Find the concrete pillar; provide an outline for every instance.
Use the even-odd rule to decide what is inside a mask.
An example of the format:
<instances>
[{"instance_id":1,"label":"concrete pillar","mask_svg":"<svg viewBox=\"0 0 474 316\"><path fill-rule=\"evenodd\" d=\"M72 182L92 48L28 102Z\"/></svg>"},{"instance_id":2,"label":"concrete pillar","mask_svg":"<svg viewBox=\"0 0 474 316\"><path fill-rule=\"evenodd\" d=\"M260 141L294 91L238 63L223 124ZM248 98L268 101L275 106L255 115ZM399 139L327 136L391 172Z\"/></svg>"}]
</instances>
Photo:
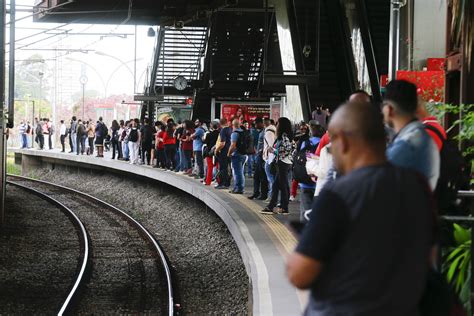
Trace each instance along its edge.
<instances>
[{"instance_id":1,"label":"concrete pillar","mask_svg":"<svg viewBox=\"0 0 474 316\"><path fill-rule=\"evenodd\" d=\"M22 155L21 164L21 171L22 175L26 175L32 170L39 169L42 165L42 161L41 157L38 157L30 155Z\"/></svg>"}]
</instances>

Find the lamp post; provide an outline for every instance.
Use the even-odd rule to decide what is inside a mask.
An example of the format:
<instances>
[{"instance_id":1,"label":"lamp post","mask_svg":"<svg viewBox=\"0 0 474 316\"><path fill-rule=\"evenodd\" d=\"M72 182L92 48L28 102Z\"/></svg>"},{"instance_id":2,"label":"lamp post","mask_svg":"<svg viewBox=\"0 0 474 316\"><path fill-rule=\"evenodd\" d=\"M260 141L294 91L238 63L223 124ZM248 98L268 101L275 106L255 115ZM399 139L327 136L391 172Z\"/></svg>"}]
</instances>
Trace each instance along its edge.
<instances>
[{"instance_id":1,"label":"lamp post","mask_svg":"<svg viewBox=\"0 0 474 316\"><path fill-rule=\"evenodd\" d=\"M82 75L79 80L82 86L82 119L86 118L84 117L85 99L85 85L87 84L88 80L87 76L86 75Z\"/></svg>"},{"instance_id":2,"label":"lamp post","mask_svg":"<svg viewBox=\"0 0 474 316\"><path fill-rule=\"evenodd\" d=\"M39 86L39 104L39 120L41 115L42 95L42 91L43 79L44 74L43 72L39 72L38 74L40 83Z\"/></svg>"}]
</instances>

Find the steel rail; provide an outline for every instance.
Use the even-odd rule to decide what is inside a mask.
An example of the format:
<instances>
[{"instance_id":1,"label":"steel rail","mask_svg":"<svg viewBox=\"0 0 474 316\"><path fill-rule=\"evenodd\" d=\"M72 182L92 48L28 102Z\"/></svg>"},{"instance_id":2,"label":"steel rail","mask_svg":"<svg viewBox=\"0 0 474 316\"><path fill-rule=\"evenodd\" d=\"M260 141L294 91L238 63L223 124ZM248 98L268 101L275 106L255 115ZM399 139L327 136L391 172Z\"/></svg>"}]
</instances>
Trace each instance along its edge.
<instances>
[{"instance_id":1,"label":"steel rail","mask_svg":"<svg viewBox=\"0 0 474 316\"><path fill-rule=\"evenodd\" d=\"M83 253L81 267L74 283L66 298L57 314L62 315L66 312L70 311L71 303L75 301L78 294L78 290L84 279L87 271L90 267L89 263L90 261L90 241L86 230L83 224L74 212L69 208L57 200L48 195L37 190L12 181L7 181L7 184L18 187L54 204L70 218L73 223L78 229L78 233L81 245L84 250Z\"/></svg>"},{"instance_id":2,"label":"steel rail","mask_svg":"<svg viewBox=\"0 0 474 316\"><path fill-rule=\"evenodd\" d=\"M67 187L49 182L16 175L8 175L9 177L27 181L40 183L65 190L82 196L100 204L104 205L115 213L121 216L131 224L136 227L139 232L151 243L154 249L158 253L165 272L168 290L168 316L174 316L174 303L172 279L170 265L164 252L155 237L140 223L124 211L107 202L106 202L86 193Z\"/></svg>"}]
</instances>

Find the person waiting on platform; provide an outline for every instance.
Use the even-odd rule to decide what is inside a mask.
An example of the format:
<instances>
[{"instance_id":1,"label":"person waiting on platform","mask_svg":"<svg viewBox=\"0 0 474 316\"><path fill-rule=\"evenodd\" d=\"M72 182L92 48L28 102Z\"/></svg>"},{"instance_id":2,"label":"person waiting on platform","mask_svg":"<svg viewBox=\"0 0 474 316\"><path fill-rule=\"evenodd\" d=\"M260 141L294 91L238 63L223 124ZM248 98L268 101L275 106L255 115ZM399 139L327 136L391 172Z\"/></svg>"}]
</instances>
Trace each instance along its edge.
<instances>
[{"instance_id":1,"label":"person waiting on platform","mask_svg":"<svg viewBox=\"0 0 474 316\"><path fill-rule=\"evenodd\" d=\"M95 142L97 154L96 158L97 157L105 157L103 156L104 148L104 141L106 137L108 134L108 129L104 122L102 117L99 117L99 122L98 120L95 129Z\"/></svg>"},{"instance_id":2,"label":"person waiting on platform","mask_svg":"<svg viewBox=\"0 0 474 316\"><path fill-rule=\"evenodd\" d=\"M387 156L389 161L398 166L414 169L424 175L428 181L432 190L434 190L438 181L440 166L440 157L438 149L435 143L426 131L423 123L417 119L416 114L418 103L417 89L415 85L407 81L401 80L392 80L387 86L382 109L385 122L397 133L394 139L387 149Z\"/></svg>"},{"instance_id":3,"label":"person waiting on platform","mask_svg":"<svg viewBox=\"0 0 474 316\"><path fill-rule=\"evenodd\" d=\"M141 160L142 164L145 164L150 165L151 163L151 151L153 148L153 136L155 133L154 129L150 123L150 120L147 118L144 119L144 124L142 125L140 129L141 137Z\"/></svg>"},{"instance_id":4,"label":"person waiting on platform","mask_svg":"<svg viewBox=\"0 0 474 316\"><path fill-rule=\"evenodd\" d=\"M280 204L277 213L288 216L289 212L288 206L289 202L289 181L288 176L293 163L293 150L294 152L292 125L288 118L284 117L280 117L277 124L276 141L274 147L270 150L274 155L274 161L271 162L275 165L274 171L270 169L270 173L274 173L275 176L271 191L272 191L269 203L260 213L265 214L274 214L274 208L277 206L279 194L280 194Z\"/></svg>"},{"instance_id":5,"label":"person waiting on platform","mask_svg":"<svg viewBox=\"0 0 474 316\"><path fill-rule=\"evenodd\" d=\"M223 118L220 121L221 128L219 136L219 144L216 148L215 154L218 160L219 168L219 184L214 188L219 189L228 189L230 186L230 178L228 168L230 160L228 156L228 151L230 147L231 140L232 128L228 124L227 119Z\"/></svg>"},{"instance_id":6,"label":"person waiting on platform","mask_svg":"<svg viewBox=\"0 0 474 316\"><path fill-rule=\"evenodd\" d=\"M136 120L132 120L131 122L131 126L128 137L128 144L130 156L130 164L138 164L139 162L139 146L141 139L141 134L137 126L138 125Z\"/></svg>"},{"instance_id":7,"label":"person waiting on platform","mask_svg":"<svg viewBox=\"0 0 474 316\"><path fill-rule=\"evenodd\" d=\"M333 182L326 184L313 206L309 222L304 229L296 249L289 257L287 263L287 275L293 285L301 289L312 289L305 315L417 315L419 302L424 290L433 249L436 216L432 207L431 194L425 179L412 170L397 167L388 162L385 154L386 144L385 132L380 113L370 104L343 104L333 115L329 125L331 140L331 150L336 168L341 176Z\"/></svg>"},{"instance_id":8,"label":"person waiting on platform","mask_svg":"<svg viewBox=\"0 0 474 316\"><path fill-rule=\"evenodd\" d=\"M245 152L244 132L240 126L240 119L234 119L232 123L233 129L231 136L231 144L229 148L227 156L231 159L231 164L234 183L234 188L228 192L235 194L243 194L245 185L244 169L244 165L246 157Z\"/></svg>"}]
</instances>

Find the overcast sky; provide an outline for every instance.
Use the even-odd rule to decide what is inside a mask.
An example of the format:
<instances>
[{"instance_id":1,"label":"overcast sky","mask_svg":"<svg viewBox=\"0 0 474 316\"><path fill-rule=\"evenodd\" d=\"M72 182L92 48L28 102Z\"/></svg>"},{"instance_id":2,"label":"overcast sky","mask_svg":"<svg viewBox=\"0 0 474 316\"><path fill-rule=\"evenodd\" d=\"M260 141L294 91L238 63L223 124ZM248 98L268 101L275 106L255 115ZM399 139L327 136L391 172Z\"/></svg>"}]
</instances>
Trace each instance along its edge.
<instances>
[{"instance_id":1,"label":"overcast sky","mask_svg":"<svg viewBox=\"0 0 474 316\"><path fill-rule=\"evenodd\" d=\"M55 59L62 62L63 67L71 66L75 73L70 80L77 80L74 85L79 83L80 72L85 71L88 79L87 88L97 90L102 96L107 90L107 95L125 93L133 96L135 45L135 26L130 25L74 24L34 23L32 17L16 22L16 60L23 60L36 53L41 54L51 70L55 67ZM138 94L143 92L146 69L151 62L155 39L147 36L148 26L137 26L137 64L136 77ZM27 9L34 4L35 0L16 0L17 10ZM86 54L77 52L69 53L59 49L75 49L92 50ZM77 35L65 34L70 33L104 33L108 35ZM17 19L32 14L28 12L17 12ZM123 38L118 37L119 34L130 34ZM43 31L47 31L43 34L33 35ZM54 36L57 32L61 35Z\"/></svg>"}]
</instances>

